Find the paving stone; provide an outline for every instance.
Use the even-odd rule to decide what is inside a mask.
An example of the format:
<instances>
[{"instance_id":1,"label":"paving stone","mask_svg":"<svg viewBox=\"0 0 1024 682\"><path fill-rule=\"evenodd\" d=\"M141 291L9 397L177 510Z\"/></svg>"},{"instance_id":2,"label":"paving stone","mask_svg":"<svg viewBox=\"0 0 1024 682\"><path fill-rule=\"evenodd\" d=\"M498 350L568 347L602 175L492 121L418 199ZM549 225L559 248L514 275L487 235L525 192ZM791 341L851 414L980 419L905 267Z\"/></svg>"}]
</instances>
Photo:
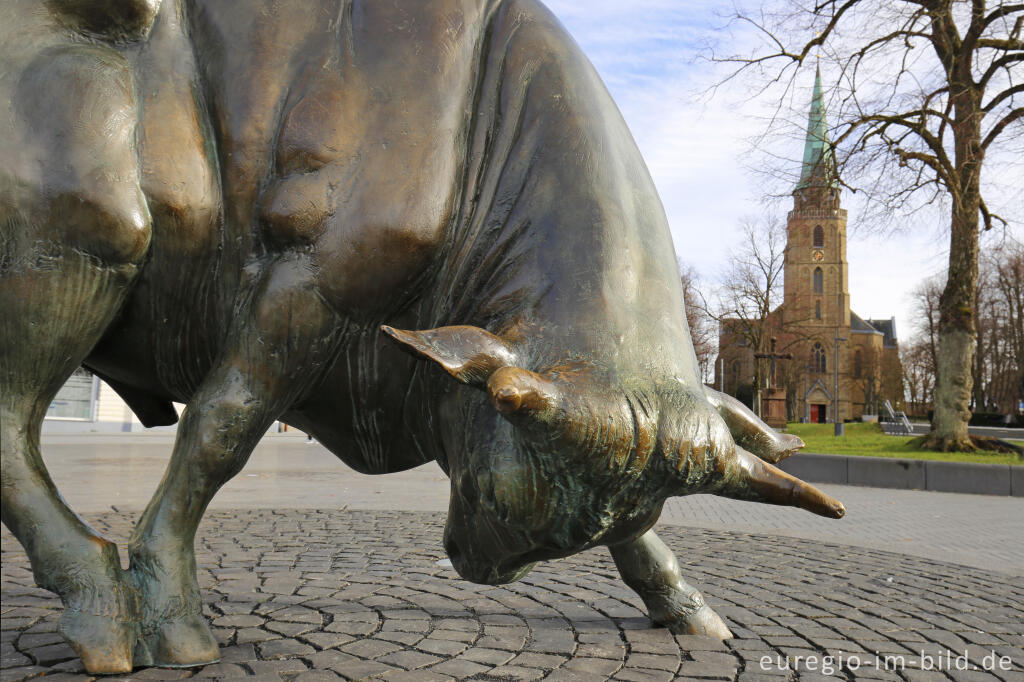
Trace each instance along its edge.
<instances>
[{"instance_id":1,"label":"paving stone","mask_svg":"<svg viewBox=\"0 0 1024 682\"><path fill-rule=\"evenodd\" d=\"M718 666L727 667L737 667L739 663L736 656L730 653L705 651L694 651L689 654L694 660L707 663Z\"/></svg>"},{"instance_id":2,"label":"paving stone","mask_svg":"<svg viewBox=\"0 0 1024 682\"><path fill-rule=\"evenodd\" d=\"M731 680L735 677L737 669L736 665L727 665L702 661L684 661L679 666L677 674L681 676L705 679L718 679Z\"/></svg>"},{"instance_id":3,"label":"paving stone","mask_svg":"<svg viewBox=\"0 0 1024 682\"><path fill-rule=\"evenodd\" d=\"M429 636L434 639L440 639L461 642L472 642L477 639L477 633L475 632L440 629L434 629Z\"/></svg>"},{"instance_id":4,"label":"paving stone","mask_svg":"<svg viewBox=\"0 0 1024 682\"><path fill-rule=\"evenodd\" d=\"M475 647L469 649L459 656L459 658L479 663L492 665L496 666L504 664L513 658L515 654L502 650L498 650Z\"/></svg>"},{"instance_id":5,"label":"paving stone","mask_svg":"<svg viewBox=\"0 0 1024 682\"><path fill-rule=\"evenodd\" d=\"M525 652L517 656L508 662L508 666L545 669L550 670L563 664L568 660L566 657L529 652Z\"/></svg>"},{"instance_id":6,"label":"paving stone","mask_svg":"<svg viewBox=\"0 0 1024 682\"><path fill-rule=\"evenodd\" d=\"M256 615L242 614L238 615L227 615L216 618L212 621L212 625L216 627L247 628L256 628L264 624L265 618Z\"/></svg>"},{"instance_id":7,"label":"paving stone","mask_svg":"<svg viewBox=\"0 0 1024 682\"><path fill-rule=\"evenodd\" d=\"M342 677L349 680L360 680L390 672L396 670L391 666L373 661L361 661L345 666L345 670L339 671Z\"/></svg>"},{"instance_id":8,"label":"paving stone","mask_svg":"<svg viewBox=\"0 0 1024 682\"><path fill-rule=\"evenodd\" d=\"M681 650L686 652L695 651L728 651L727 642L709 637L697 635L675 635L675 640ZM730 643L735 640L729 640Z\"/></svg>"},{"instance_id":9,"label":"paving stone","mask_svg":"<svg viewBox=\"0 0 1024 682\"><path fill-rule=\"evenodd\" d=\"M607 679L607 676L603 675L596 676L592 673L587 673L565 668L560 668L550 673L544 678L546 682L591 682L595 679Z\"/></svg>"},{"instance_id":10,"label":"paving stone","mask_svg":"<svg viewBox=\"0 0 1024 682\"><path fill-rule=\"evenodd\" d=\"M267 631L276 633L288 638L295 638L306 634L316 630L316 626L309 624L297 622L289 622L272 620L264 626Z\"/></svg>"},{"instance_id":11,"label":"paving stone","mask_svg":"<svg viewBox=\"0 0 1024 682\"><path fill-rule=\"evenodd\" d=\"M196 672L192 669L145 668L147 669L137 670L128 675L121 678L109 677L100 677L95 679L104 681L112 679L145 680L172 680L187 679L193 677Z\"/></svg>"},{"instance_id":12,"label":"paving stone","mask_svg":"<svg viewBox=\"0 0 1024 682\"><path fill-rule=\"evenodd\" d=\"M674 674L668 671L639 668L624 668L616 673L612 679L632 682L658 682L672 680L675 678Z\"/></svg>"},{"instance_id":13,"label":"paving stone","mask_svg":"<svg viewBox=\"0 0 1024 682\"><path fill-rule=\"evenodd\" d=\"M951 679L942 672L908 669L901 672L903 676L908 682L943 682Z\"/></svg>"},{"instance_id":14,"label":"paving stone","mask_svg":"<svg viewBox=\"0 0 1024 682\"><path fill-rule=\"evenodd\" d=\"M456 658L443 661L429 668L433 671L459 679L481 674L491 669L492 666L484 665L460 658Z\"/></svg>"},{"instance_id":15,"label":"paving stone","mask_svg":"<svg viewBox=\"0 0 1024 682\"><path fill-rule=\"evenodd\" d=\"M26 633L21 635L17 640L18 647L22 650L26 650L38 647L61 643L65 643L63 638L58 632L50 632L46 633Z\"/></svg>"},{"instance_id":16,"label":"paving stone","mask_svg":"<svg viewBox=\"0 0 1024 682\"><path fill-rule=\"evenodd\" d=\"M194 674L195 678L214 678L219 679L226 678L247 677L247 672L242 667L236 664L222 662L222 663L206 666Z\"/></svg>"},{"instance_id":17,"label":"paving stone","mask_svg":"<svg viewBox=\"0 0 1024 682\"><path fill-rule=\"evenodd\" d=\"M370 634L377 630L377 623L359 622L360 621L348 622L341 622L335 621L324 628L326 631L342 633L354 636L360 636Z\"/></svg>"},{"instance_id":18,"label":"paving stone","mask_svg":"<svg viewBox=\"0 0 1024 682\"><path fill-rule=\"evenodd\" d=\"M72 648L67 643L62 643L28 649L26 653L39 665L45 666L52 665L61 661L77 657Z\"/></svg>"},{"instance_id":19,"label":"paving stone","mask_svg":"<svg viewBox=\"0 0 1024 682\"><path fill-rule=\"evenodd\" d=\"M572 659L565 663L564 668L595 676L608 676L612 674L622 667L622 662L616 660L601 658L578 657Z\"/></svg>"},{"instance_id":20,"label":"paving stone","mask_svg":"<svg viewBox=\"0 0 1024 682\"><path fill-rule=\"evenodd\" d=\"M259 644L257 647L262 658L271 660L280 658L304 656L315 653L315 649L309 645L298 640L292 639L278 639L269 641Z\"/></svg>"},{"instance_id":21,"label":"paving stone","mask_svg":"<svg viewBox=\"0 0 1024 682\"><path fill-rule=\"evenodd\" d=\"M257 655L254 644L247 644L241 645L237 644L232 646L222 646L220 649L221 662L228 663L237 663L257 660Z\"/></svg>"},{"instance_id":22,"label":"paving stone","mask_svg":"<svg viewBox=\"0 0 1024 682\"><path fill-rule=\"evenodd\" d=\"M409 646L416 645L424 639L423 633L416 633L393 631L382 631L373 635L373 639L378 639L401 644Z\"/></svg>"},{"instance_id":23,"label":"paving stone","mask_svg":"<svg viewBox=\"0 0 1024 682\"><path fill-rule=\"evenodd\" d=\"M248 628L236 631L235 640L237 644L244 644L256 642L262 642L280 638L279 634L256 628Z\"/></svg>"},{"instance_id":24,"label":"paving stone","mask_svg":"<svg viewBox=\"0 0 1024 682\"><path fill-rule=\"evenodd\" d=\"M441 661L442 659L436 656L416 651L402 650L381 656L377 660L380 662L410 670L425 667Z\"/></svg>"},{"instance_id":25,"label":"paving stone","mask_svg":"<svg viewBox=\"0 0 1024 682\"><path fill-rule=\"evenodd\" d=\"M313 668L322 669L326 668L338 671L342 670L348 665L363 660L355 656L332 649L315 653L308 656L304 657L310 663Z\"/></svg>"},{"instance_id":26,"label":"paving stone","mask_svg":"<svg viewBox=\"0 0 1024 682\"><path fill-rule=\"evenodd\" d=\"M343 646L339 649L345 652L361 658L376 658L397 651L402 650L402 647L389 642L377 640L359 640Z\"/></svg>"},{"instance_id":27,"label":"paving stone","mask_svg":"<svg viewBox=\"0 0 1024 682\"><path fill-rule=\"evenodd\" d=\"M30 665L32 662L28 656L17 651L12 646L8 649L8 645L4 644L5 649L0 657L0 669L5 670L11 668L16 668Z\"/></svg>"},{"instance_id":28,"label":"paving stone","mask_svg":"<svg viewBox=\"0 0 1024 682\"><path fill-rule=\"evenodd\" d=\"M308 670L297 675L296 677L292 678L292 682L329 682L333 680L343 679L338 674L330 670Z\"/></svg>"},{"instance_id":29,"label":"paving stone","mask_svg":"<svg viewBox=\"0 0 1024 682\"><path fill-rule=\"evenodd\" d=\"M522 680L533 680L540 679L545 676L546 671L538 669L510 666L506 665L493 668L487 675L503 679Z\"/></svg>"},{"instance_id":30,"label":"paving stone","mask_svg":"<svg viewBox=\"0 0 1024 682\"><path fill-rule=\"evenodd\" d=\"M391 682L449 682L454 679L450 676L446 675L430 670L399 670L381 674L378 679L385 680Z\"/></svg>"},{"instance_id":31,"label":"paving stone","mask_svg":"<svg viewBox=\"0 0 1024 682\"><path fill-rule=\"evenodd\" d=\"M435 639L431 636L416 643L416 647L423 651L444 656L454 656L467 649L468 645L463 642L453 641L449 640Z\"/></svg>"}]
</instances>

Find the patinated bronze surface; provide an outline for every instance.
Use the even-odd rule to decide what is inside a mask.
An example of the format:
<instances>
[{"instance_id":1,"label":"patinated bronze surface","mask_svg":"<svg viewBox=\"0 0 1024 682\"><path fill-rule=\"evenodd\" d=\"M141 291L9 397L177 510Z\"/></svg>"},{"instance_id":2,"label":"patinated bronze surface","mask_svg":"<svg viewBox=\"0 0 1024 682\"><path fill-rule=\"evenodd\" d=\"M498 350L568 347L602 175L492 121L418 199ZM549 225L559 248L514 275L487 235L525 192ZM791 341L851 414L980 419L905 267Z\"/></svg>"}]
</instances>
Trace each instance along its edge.
<instances>
[{"instance_id":1,"label":"patinated bronze surface","mask_svg":"<svg viewBox=\"0 0 1024 682\"><path fill-rule=\"evenodd\" d=\"M769 465L802 445L797 438L775 435L738 402L704 388L696 369L665 215L634 142L593 69L555 19L536 0L306 0L8 0L0 26L0 365L3 520L24 545L40 585L62 596L67 609L60 628L93 673L127 671L138 665L193 666L218 660L217 646L200 612L193 543L196 527L215 491L238 472L272 420L282 418L310 432L349 466L366 473L388 473L435 459L451 478L452 492L444 543L457 571L468 580L492 584L517 579L536 562L607 544L626 582L642 595L654 620L678 631L730 637L727 627L680 576L673 555L651 530L666 497L701 492L801 507L824 516L842 517L842 504ZM110 382L148 426L175 421L171 400L187 403L166 475L132 537L130 570L121 570L115 547L82 522L61 500L40 458L39 433L46 407L63 381L82 363Z\"/></svg>"}]
</instances>

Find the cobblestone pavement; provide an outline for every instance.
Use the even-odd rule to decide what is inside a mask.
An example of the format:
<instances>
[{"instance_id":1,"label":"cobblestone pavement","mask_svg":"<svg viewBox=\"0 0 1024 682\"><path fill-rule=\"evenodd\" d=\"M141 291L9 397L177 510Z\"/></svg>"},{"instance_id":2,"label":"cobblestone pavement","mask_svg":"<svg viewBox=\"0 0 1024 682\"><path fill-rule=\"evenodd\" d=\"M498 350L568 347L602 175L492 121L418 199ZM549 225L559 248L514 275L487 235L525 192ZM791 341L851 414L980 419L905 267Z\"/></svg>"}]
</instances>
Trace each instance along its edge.
<instances>
[{"instance_id":1,"label":"cobblestone pavement","mask_svg":"<svg viewBox=\"0 0 1024 682\"><path fill-rule=\"evenodd\" d=\"M132 679L237 678L316 680L339 679L447 680L451 679L646 680L682 679L759 681L839 679L980 680L1024 682L1024 585L1002 574L893 553L801 539L718 530L662 526L658 532L677 553L687 578L699 586L737 636L725 643L653 629L637 597L622 584L605 549L542 565L519 583L498 587L477 586L460 579L445 565L441 542L443 516L437 512L279 510L211 511L200 530L197 547L206 607L222 645L222 663L195 670L138 670ZM60 602L34 586L24 553L5 529L2 536L2 677L5 681L45 675L47 680L85 679L78 660L55 632ZM128 513L89 515L95 526L123 545L133 520ZM921 672L922 663L957 667L959 655L967 670ZM799 673L777 667L787 657L804 660ZM826 654L843 658L823 667Z\"/></svg>"}]
</instances>

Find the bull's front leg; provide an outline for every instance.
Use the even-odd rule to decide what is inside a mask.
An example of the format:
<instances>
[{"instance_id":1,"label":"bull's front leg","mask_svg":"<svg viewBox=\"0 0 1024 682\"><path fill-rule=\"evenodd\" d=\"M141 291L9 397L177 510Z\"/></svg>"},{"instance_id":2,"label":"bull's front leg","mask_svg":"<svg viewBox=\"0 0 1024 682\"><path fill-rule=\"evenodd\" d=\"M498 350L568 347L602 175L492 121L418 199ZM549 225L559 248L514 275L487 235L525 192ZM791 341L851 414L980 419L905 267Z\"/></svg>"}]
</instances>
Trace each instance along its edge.
<instances>
[{"instance_id":1,"label":"bull's front leg","mask_svg":"<svg viewBox=\"0 0 1024 682\"><path fill-rule=\"evenodd\" d=\"M639 594L647 607L650 618L654 623L667 627L672 633L703 635L720 639L730 639L733 635L723 621L706 603L703 596L697 589L686 583L680 575L678 561L670 549L657 536L652 529L635 540L610 547L610 551L622 578L627 585Z\"/></svg>"},{"instance_id":2,"label":"bull's front leg","mask_svg":"<svg viewBox=\"0 0 1024 682\"><path fill-rule=\"evenodd\" d=\"M300 398L331 357L336 318L318 296L306 265L296 260L277 263L261 282L250 302L237 315L220 361L186 407L166 473L130 540L131 568L142 599L142 629L136 663L175 667L208 664L219 659L217 643L202 616L193 543L199 522L215 492L242 469L253 449L273 421Z\"/></svg>"}]
</instances>

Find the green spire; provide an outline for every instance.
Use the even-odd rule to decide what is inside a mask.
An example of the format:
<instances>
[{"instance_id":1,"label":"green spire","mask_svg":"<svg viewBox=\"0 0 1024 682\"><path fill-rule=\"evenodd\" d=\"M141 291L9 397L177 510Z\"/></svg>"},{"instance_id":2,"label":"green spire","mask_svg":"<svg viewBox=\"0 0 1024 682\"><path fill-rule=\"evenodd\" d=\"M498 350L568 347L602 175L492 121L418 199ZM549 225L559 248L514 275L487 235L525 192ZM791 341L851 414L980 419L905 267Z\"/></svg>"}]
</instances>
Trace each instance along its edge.
<instances>
[{"instance_id":1,"label":"green spire","mask_svg":"<svg viewBox=\"0 0 1024 682\"><path fill-rule=\"evenodd\" d=\"M811 186L821 186L838 187L838 178L832 144L828 137L828 129L822 91L820 68L817 68L809 117L800 179L796 189L800 190Z\"/></svg>"}]
</instances>

